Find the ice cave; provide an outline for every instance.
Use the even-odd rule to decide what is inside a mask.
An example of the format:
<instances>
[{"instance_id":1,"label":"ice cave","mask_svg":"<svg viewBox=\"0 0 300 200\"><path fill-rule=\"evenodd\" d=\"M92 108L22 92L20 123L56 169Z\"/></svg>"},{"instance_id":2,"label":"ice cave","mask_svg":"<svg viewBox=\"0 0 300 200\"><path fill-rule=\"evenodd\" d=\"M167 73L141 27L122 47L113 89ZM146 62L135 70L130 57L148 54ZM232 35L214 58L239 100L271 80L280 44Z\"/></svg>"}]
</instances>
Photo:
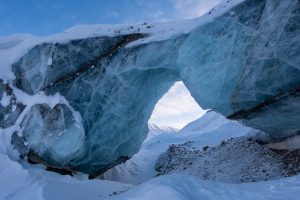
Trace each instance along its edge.
<instances>
[{"instance_id":1,"label":"ice cave","mask_svg":"<svg viewBox=\"0 0 300 200\"><path fill-rule=\"evenodd\" d=\"M300 134L300 92L300 2L296 0L228 0L218 5L200 18L162 24L145 24L135 26L121 25L84 25L71 28L62 33L43 38L30 36L19 37L13 36L0 41L0 64L4 72L0 76L0 127L11 133L11 143L24 161L43 164L48 167L59 171L87 173L92 179L134 156L139 150L148 133L148 121L157 103L176 82L181 81L201 108L216 112L229 119L249 127L265 132L269 141L278 142Z\"/></svg>"},{"instance_id":2,"label":"ice cave","mask_svg":"<svg viewBox=\"0 0 300 200\"><path fill-rule=\"evenodd\" d=\"M122 27L114 34L107 36L78 36L74 34L85 27L79 27L69 30L70 37L56 36L44 41L34 41L31 47L24 51L23 55L11 65L15 79L11 82L2 85L15 98L25 95L13 93L24 93L35 98L42 94L48 96L61 95L56 105L50 106L43 102L25 108L12 102L5 111L10 117L6 117L1 126L7 127L14 123L17 115L23 108L27 111L20 123L20 130L14 133L12 142L24 157L28 155L36 159L40 159L54 166L65 167L94 176L131 157L138 151L148 132L147 123L156 103L176 81L182 81L186 86L198 104L205 109L211 109L231 119L238 120L247 125L267 132L273 140L299 134L299 85L300 81L299 60L299 24L298 15L299 3L295 1L245 1L226 12L226 3L220 9L225 10L223 14L214 9L202 18L185 22L191 30L172 34L164 39L155 39L155 26L141 25L145 29L139 32L140 27ZM212 21L208 20L211 14L216 19ZM171 23L168 28L172 29Z\"/></svg>"}]
</instances>

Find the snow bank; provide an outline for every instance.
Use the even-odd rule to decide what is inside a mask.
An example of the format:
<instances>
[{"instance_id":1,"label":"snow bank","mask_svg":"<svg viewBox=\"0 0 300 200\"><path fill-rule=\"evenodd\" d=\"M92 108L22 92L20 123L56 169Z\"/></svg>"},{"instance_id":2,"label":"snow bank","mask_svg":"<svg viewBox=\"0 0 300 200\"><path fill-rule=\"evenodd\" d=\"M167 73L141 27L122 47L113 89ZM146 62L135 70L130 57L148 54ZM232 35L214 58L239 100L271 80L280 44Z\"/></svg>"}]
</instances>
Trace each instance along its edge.
<instances>
[{"instance_id":1,"label":"snow bank","mask_svg":"<svg viewBox=\"0 0 300 200\"><path fill-rule=\"evenodd\" d=\"M242 184L228 184L224 183L207 181L201 180L191 176L174 174L174 175L161 176L143 184L133 189L126 193L122 194L116 199L129 200L164 200L168 199L177 200L197 200L201 199L210 200L266 200L281 200L285 199L292 200L298 200L300 192L300 176L297 176L290 178L273 181Z\"/></svg>"},{"instance_id":2,"label":"snow bank","mask_svg":"<svg viewBox=\"0 0 300 200\"><path fill-rule=\"evenodd\" d=\"M18 161L18 153L11 148L9 134L9 130L1 130L3 134L0 135L0 199L17 200L26 199L35 200L43 199L47 200L84 199L108 199L123 200L136 199L151 200L155 199L160 200L170 199L181 200L216 199L223 200L258 199L270 199L279 200L283 199L296 200L300 194L300 176L282 179L274 181L250 183L244 184L234 184L206 181L191 176L175 174L153 178L156 174L154 167L155 162L159 155L169 147L169 145L182 143L193 139L199 148L206 145L215 146L219 144L223 139L245 135L253 135L256 131L225 119L225 118L213 112L209 112L203 117L203 121L200 119L188 125L180 133L172 133L160 134L152 137L145 141L140 152L127 162L116 167L104 175L112 177L122 182L133 183L143 183L135 188L131 184L127 184L105 180L88 180L86 175L78 175L74 178L45 171L41 165L31 165L24 163L20 164ZM215 119L216 128L212 130L212 124L202 123L209 118ZM193 127L194 132L188 132L187 127Z\"/></svg>"}]
</instances>

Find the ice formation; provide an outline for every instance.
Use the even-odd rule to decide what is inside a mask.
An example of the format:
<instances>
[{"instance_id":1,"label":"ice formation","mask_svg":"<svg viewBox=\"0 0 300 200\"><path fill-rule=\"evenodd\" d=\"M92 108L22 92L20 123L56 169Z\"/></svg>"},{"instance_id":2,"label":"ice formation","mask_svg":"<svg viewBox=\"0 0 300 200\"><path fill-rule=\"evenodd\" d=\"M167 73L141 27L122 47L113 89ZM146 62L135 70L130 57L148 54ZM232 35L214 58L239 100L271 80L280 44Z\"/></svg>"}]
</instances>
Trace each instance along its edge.
<instances>
[{"instance_id":1,"label":"ice formation","mask_svg":"<svg viewBox=\"0 0 300 200\"><path fill-rule=\"evenodd\" d=\"M10 49L19 48L18 58L7 58L11 62L3 61L0 65L12 67L13 74L8 73L6 79L10 88L23 91L35 98L36 94L42 91L46 95L54 95L58 93L65 98L67 107L60 109L57 114L45 105L47 112L54 113L53 121L47 122L50 117L42 115L38 108L25 109L23 119L13 143L17 143L24 140L30 150L35 152L44 160L53 165L60 164L78 171L86 172L94 176L99 174L116 164L127 159L137 152L148 131L147 122L156 103L165 92L177 81L182 80L198 104L205 109L212 109L229 118L240 120L247 125L268 132L274 139L299 134L299 128L300 48L300 22L299 17L300 3L296 0L256 0L236 1L228 0L218 6L199 19L163 25L120 26L115 28L113 33L105 33L102 26L76 27L64 33L43 40L36 38L27 40L0 42L1 56L9 56ZM54 146L58 147L62 143L66 143L65 155L60 151L58 158L52 145L48 145L45 139L49 135ZM40 129L50 129L39 133L44 135L35 138L36 133L29 128L37 123ZM57 139L51 138L57 136L66 127L66 135ZM1 117L11 113L11 109L7 111L1 107ZM83 148L77 151L72 148L78 145ZM72 120L77 112L81 117ZM18 114L24 105L20 102Z\"/></svg>"}]
</instances>

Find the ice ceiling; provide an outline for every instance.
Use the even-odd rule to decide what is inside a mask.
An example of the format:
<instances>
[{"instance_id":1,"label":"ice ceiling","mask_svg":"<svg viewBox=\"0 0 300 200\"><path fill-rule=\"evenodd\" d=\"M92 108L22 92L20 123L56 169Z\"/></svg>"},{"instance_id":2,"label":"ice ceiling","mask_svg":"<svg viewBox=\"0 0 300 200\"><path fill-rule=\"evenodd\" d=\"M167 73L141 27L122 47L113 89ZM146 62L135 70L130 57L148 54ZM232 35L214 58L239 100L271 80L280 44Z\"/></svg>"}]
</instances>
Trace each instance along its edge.
<instances>
[{"instance_id":1,"label":"ice ceiling","mask_svg":"<svg viewBox=\"0 0 300 200\"><path fill-rule=\"evenodd\" d=\"M11 103L4 108L3 127L9 127L14 123L19 113L26 111L20 123L20 129L14 134L12 142L24 157L45 162L52 166L88 173L94 176L127 159L138 151L148 131L147 122L157 102L175 82L182 81L186 86L197 103L204 109L212 109L231 119L239 120L247 125L267 132L274 139L299 134L300 128L299 122L300 110L299 99L300 77L300 22L299 18L300 2L295 0L246 0L215 19L198 26L187 33L182 33L166 39L127 46L131 42L146 39L150 34L144 33L117 34L113 36L97 36L61 42L48 42L37 44L11 66L16 77L12 86L3 82L1 93L10 93ZM41 92L49 96L60 94L62 101L58 104L51 106L46 103L38 103L29 107L17 101L14 92L20 90L35 97ZM207 15L213 14L211 10Z\"/></svg>"}]
</instances>

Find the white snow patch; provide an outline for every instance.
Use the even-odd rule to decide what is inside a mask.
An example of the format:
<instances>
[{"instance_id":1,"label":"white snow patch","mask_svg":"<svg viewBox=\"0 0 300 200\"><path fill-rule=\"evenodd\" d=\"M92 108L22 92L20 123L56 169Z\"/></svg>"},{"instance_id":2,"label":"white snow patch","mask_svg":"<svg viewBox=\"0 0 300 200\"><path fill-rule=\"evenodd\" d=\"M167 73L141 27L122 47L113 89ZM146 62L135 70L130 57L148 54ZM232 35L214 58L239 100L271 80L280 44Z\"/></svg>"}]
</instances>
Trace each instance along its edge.
<instances>
[{"instance_id":1,"label":"white snow patch","mask_svg":"<svg viewBox=\"0 0 300 200\"><path fill-rule=\"evenodd\" d=\"M1 167L0 176L1 176L0 183L1 186L0 191L0 199L22 200L27 199L36 200L40 199L47 200L63 200L68 199L77 200L88 199L86 200L107 199L115 192L121 192L126 191L132 187L131 185L101 180L88 180L85 178L82 180L68 176L64 176L49 172L37 167L23 166L17 162L10 160L6 155L0 154L0 169Z\"/></svg>"},{"instance_id":2,"label":"white snow patch","mask_svg":"<svg viewBox=\"0 0 300 200\"><path fill-rule=\"evenodd\" d=\"M8 94L4 91L0 102L3 107L6 107L10 104L11 100L10 102L10 97L11 96L7 95Z\"/></svg>"},{"instance_id":3,"label":"white snow patch","mask_svg":"<svg viewBox=\"0 0 300 200\"><path fill-rule=\"evenodd\" d=\"M172 175L160 176L140 185L126 193L122 194L116 199L125 200L154 200L152 199L159 200L171 199L182 200L198 200L202 199L209 200L266 200L281 200L285 199L292 200L298 200L300 193L300 176L291 177L273 181L260 182L243 184L233 184L201 180L195 177L184 175L174 174Z\"/></svg>"},{"instance_id":4,"label":"white snow patch","mask_svg":"<svg viewBox=\"0 0 300 200\"><path fill-rule=\"evenodd\" d=\"M12 112L14 112L16 110L17 106L16 105L12 105Z\"/></svg>"}]
</instances>

